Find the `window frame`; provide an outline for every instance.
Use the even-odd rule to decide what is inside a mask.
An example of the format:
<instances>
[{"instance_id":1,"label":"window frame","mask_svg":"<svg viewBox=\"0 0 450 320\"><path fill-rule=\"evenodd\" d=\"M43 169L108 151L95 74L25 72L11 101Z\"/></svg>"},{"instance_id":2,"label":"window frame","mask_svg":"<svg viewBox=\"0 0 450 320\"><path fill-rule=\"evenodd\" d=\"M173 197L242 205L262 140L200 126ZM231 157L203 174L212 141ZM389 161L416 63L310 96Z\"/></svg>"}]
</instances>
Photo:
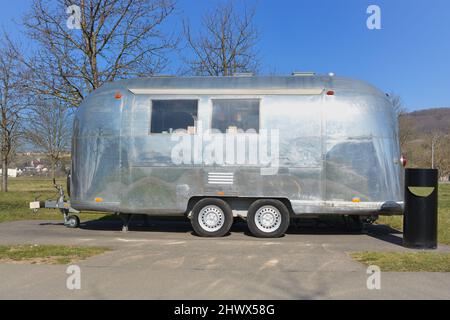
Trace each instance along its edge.
<instances>
[{"instance_id":1,"label":"window frame","mask_svg":"<svg viewBox=\"0 0 450 320\"><path fill-rule=\"evenodd\" d=\"M247 132L247 130L246 129L243 133L238 131L233 134L244 134L248 135L251 134L255 135L259 135L261 128L261 110L263 99L263 97L257 96L258 97L252 96L245 96L240 97L235 96L231 97L223 96L219 96L210 97L211 112L209 120L209 127L211 131L216 129L213 127L214 105L214 101L221 100L231 100L229 101L236 100L253 100L258 102L258 129L254 132ZM227 132L221 132L214 131L214 134L227 134Z\"/></svg>"},{"instance_id":2,"label":"window frame","mask_svg":"<svg viewBox=\"0 0 450 320\"><path fill-rule=\"evenodd\" d=\"M152 123L154 107L154 102L157 101L195 101L196 103L196 120L194 120L194 124L193 125L195 129L196 132L197 128L197 122L199 119L199 113L200 99L197 97L150 97L150 104L149 127L148 134L149 136L156 135L164 135L164 136L173 134L182 135L192 135L196 133L180 132L173 133L167 132L168 133L160 132L152 132Z\"/></svg>"}]
</instances>

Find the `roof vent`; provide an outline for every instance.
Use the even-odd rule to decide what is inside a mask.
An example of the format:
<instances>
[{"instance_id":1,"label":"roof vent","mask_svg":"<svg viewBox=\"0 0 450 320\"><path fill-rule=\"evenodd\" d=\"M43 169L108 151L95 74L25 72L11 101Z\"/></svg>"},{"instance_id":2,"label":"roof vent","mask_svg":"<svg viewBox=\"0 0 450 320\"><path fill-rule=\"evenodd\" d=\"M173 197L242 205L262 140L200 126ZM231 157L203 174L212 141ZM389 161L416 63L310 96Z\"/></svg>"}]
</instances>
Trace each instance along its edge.
<instances>
[{"instance_id":1,"label":"roof vent","mask_svg":"<svg viewBox=\"0 0 450 320\"><path fill-rule=\"evenodd\" d=\"M315 72L302 72L294 71L292 74L292 76L315 76Z\"/></svg>"},{"instance_id":2,"label":"roof vent","mask_svg":"<svg viewBox=\"0 0 450 320\"><path fill-rule=\"evenodd\" d=\"M243 72L241 73L234 73L233 76L238 77L251 77L255 75L253 72Z\"/></svg>"}]
</instances>

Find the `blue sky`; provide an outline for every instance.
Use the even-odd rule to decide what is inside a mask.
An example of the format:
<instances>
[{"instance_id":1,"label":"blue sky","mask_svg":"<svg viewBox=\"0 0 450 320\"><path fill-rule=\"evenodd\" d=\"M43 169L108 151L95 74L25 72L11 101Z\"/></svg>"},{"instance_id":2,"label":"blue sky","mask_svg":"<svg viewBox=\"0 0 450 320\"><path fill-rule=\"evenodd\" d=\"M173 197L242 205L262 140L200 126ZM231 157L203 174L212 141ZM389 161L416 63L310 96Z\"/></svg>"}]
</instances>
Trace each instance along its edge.
<instances>
[{"instance_id":1,"label":"blue sky","mask_svg":"<svg viewBox=\"0 0 450 320\"><path fill-rule=\"evenodd\" d=\"M319 73L334 72L339 75L352 77L368 81L386 92L394 92L400 95L408 108L412 110L431 107L450 106L450 0L444 0L290 0L258 0L256 22L261 34L259 46L264 73L290 74L293 70L312 71ZM178 0L177 16L173 17L167 27L175 32L179 30L181 17L186 15L194 25L205 10L221 0ZM27 11L31 0L0 0L0 24L7 30L20 37L17 26L11 20L20 21L23 13ZM371 3L381 7L382 30L369 30L366 26L367 15L366 10ZM174 61L171 68L176 69L178 62Z\"/></svg>"}]
</instances>

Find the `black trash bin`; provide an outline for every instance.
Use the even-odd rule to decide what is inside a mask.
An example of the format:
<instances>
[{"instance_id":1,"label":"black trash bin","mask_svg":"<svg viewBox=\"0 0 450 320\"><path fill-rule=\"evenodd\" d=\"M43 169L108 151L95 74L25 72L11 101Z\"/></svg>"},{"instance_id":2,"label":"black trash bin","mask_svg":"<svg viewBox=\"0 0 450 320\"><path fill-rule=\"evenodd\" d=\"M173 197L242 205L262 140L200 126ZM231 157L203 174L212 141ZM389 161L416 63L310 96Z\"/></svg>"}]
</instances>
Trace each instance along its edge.
<instances>
[{"instance_id":1,"label":"black trash bin","mask_svg":"<svg viewBox=\"0 0 450 320\"><path fill-rule=\"evenodd\" d=\"M405 170L405 208L403 226L403 243L405 247L423 249L437 249L438 189L438 170L434 169L415 169L409 168Z\"/></svg>"}]
</instances>

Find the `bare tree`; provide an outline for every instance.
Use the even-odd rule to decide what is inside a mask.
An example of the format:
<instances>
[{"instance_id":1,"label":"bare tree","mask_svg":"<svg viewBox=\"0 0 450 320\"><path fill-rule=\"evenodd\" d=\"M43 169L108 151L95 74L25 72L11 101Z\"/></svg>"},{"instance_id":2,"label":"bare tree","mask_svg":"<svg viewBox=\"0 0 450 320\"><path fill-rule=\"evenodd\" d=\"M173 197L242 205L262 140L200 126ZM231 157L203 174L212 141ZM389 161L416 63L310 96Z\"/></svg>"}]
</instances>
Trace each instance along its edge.
<instances>
[{"instance_id":1,"label":"bare tree","mask_svg":"<svg viewBox=\"0 0 450 320\"><path fill-rule=\"evenodd\" d=\"M393 110L396 115L398 120L399 130L399 140L400 146L402 150L404 149L406 144L411 137L413 130L412 124L408 116L407 111L400 96L394 93L389 94L392 105Z\"/></svg>"},{"instance_id":2,"label":"bare tree","mask_svg":"<svg viewBox=\"0 0 450 320\"><path fill-rule=\"evenodd\" d=\"M173 48L177 43L162 31L162 26L174 10L174 3L170 0L80 0L76 3L71 0L34 0L29 14L25 16L24 23L28 36L38 44L38 50L34 58L27 61L27 65L33 72L34 77L29 89L42 95L52 96L68 106L77 107L86 94L107 82L131 76L150 75L161 71L167 64L166 51Z\"/></svg>"},{"instance_id":3,"label":"bare tree","mask_svg":"<svg viewBox=\"0 0 450 320\"><path fill-rule=\"evenodd\" d=\"M449 177L450 173L450 135L445 135L439 147L439 156L437 164L437 166L440 171L440 177Z\"/></svg>"},{"instance_id":4,"label":"bare tree","mask_svg":"<svg viewBox=\"0 0 450 320\"><path fill-rule=\"evenodd\" d=\"M449 152L450 148L450 139L449 135L447 135L439 131L433 131L430 136L431 160L431 168L435 168L439 170L441 176L449 175L450 170L450 156Z\"/></svg>"},{"instance_id":5,"label":"bare tree","mask_svg":"<svg viewBox=\"0 0 450 320\"><path fill-rule=\"evenodd\" d=\"M401 114L398 119L399 125L399 135L400 147L403 149L408 142L409 140L410 142L412 135L413 137L414 131L413 122L406 112L405 114Z\"/></svg>"},{"instance_id":6,"label":"bare tree","mask_svg":"<svg viewBox=\"0 0 450 320\"><path fill-rule=\"evenodd\" d=\"M55 176L56 167L61 160L63 153L68 151L69 144L71 133L71 119L70 110L60 104L57 100L49 101L40 99L31 109L27 118L27 124L24 132L24 136L27 141L31 143L40 151L45 153L50 162L52 178L56 177Z\"/></svg>"},{"instance_id":7,"label":"bare tree","mask_svg":"<svg viewBox=\"0 0 450 320\"><path fill-rule=\"evenodd\" d=\"M1 189L4 193L8 191L8 165L12 155L17 146L19 140L21 123L22 113L26 105L23 98L23 80L24 75L20 63L20 57L17 50L9 39L5 38L1 41L0 56L0 151L1 157L2 179Z\"/></svg>"},{"instance_id":8,"label":"bare tree","mask_svg":"<svg viewBox=\"0 0 450 320\"><path fill-rule=\"evenodd\" d=\"M227 76L241 72L256 72L258 68L259 62L258 54L256 48L259 37L258 31L254 24L255 8L250 9L245 5L243 9L237 10L231 1L226 4L220 5L214 10L204 15L201 22L201 30L195 36L192 32L192 28L189 22L184 21L184 32L188 48L191 50L191 56L184 58L189 68L188 72L197 75L222 76Z\"/></svg>"},{"instance_id":9,"label":"bare tree","mask_svg":"<svg viewBox=\"0 0 450 320\"><path fill-rule=\"evenodd\" d=\"M406 109L404 106L404 104L400 96L394 93L390 93L389 96L392 103L392 107L397 117L400 117L406 113L407 113Z\"/></svg>"}]
</instances>

